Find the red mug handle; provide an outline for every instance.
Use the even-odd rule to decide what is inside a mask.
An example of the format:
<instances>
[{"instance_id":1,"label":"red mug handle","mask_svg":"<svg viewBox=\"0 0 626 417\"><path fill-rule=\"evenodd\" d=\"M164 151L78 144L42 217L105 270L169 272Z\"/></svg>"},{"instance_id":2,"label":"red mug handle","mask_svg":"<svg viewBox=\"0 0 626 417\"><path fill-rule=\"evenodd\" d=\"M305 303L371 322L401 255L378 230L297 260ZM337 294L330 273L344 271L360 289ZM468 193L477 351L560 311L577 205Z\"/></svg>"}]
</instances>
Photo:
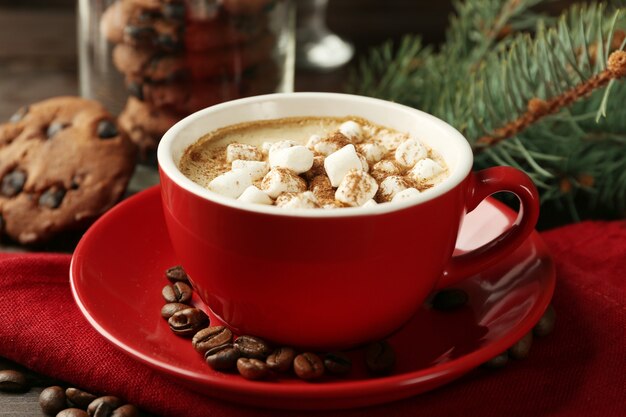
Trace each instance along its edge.
<instances>
[{"instance_id":1,"label":"red mug handle","mask_svg":"<svg viewBox=\"0 0 626 417\"><path fill-rule=\"evenodd\" d=\"M480 247L464 254L452 257L437 285L437 289L447 287L474 275L519 247L534 229L539 215L539 199L537 190L531 179L526 174L519 170L511 167L494 167L470 174L466 204L466 212L474 210L485 198L495 193L504 191L514 193L520 201L520 208L516 221L501 235Z\"/></svg>"}]
</instances>

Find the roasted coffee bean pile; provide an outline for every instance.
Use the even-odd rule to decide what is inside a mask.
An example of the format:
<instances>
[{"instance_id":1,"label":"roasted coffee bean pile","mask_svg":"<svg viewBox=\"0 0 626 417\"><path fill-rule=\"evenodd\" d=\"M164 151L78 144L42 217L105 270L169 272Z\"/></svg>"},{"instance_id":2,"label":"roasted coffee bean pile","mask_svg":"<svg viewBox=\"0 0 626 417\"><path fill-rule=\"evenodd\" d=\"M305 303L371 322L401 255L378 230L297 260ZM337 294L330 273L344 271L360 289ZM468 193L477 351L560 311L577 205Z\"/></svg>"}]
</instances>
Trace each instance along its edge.
<instances>
[{"instance_id":1,"label":"roasted coffee bean pile","mask_svg":"<svg viewBox=\"0 0 626 417\"><path fill-rule=\"evenodd\" d=\"M113 396L97 396L73 387L65 388L55 385L43 389L39 397L39 403L43 413L50 416L63 417L137 417L141 415L139 409L133 405L124 403L121 399ZM33 375L13 369L0 370L0 391L12 393L24 393L28 391L34 386L45 386ZM49 379L44 382L50 383Z\"/></svg>"},{"instance_id":2,"label":"roasted coffee bean pile","mask_svg":"<svg viewBox=\"0 0 626 417\"><path fill-rule=\"evenodd\" d=\"M203 356L206 362L212 369L225 372L237 370L242 377L252 380L266 379L276 375L292 372L299 378L305 380L315 380L325 375L342 376L349 374L352 368L352 362L344 352L317 353L311 352L298 352L292 347L274 347L262 339L251 335L242 335L237 337L225 326L211 326L209 318L203 311L190 305L192 290L189 284L187 275L181 266L173 266L166 271L165 275L171 283L163 288L162 294L166 303L161 310L161 316L166 319L172 332L179 336L191 338L194 349ZM387 375L393 371L395 363L395 354L391 346L385 340L370 345L367 349L365 365L372 375Z\"/></svg>"},{"instance_id":3,"label":"roasted coffee bean pile","mask_svg":"<svg viewBox=\"0 0 626 417\"><path fill-rule=\"evenodd\" d=\"M203 311L190 305L193 292L186 273L181 266L173 266L166 271L165 275L171 283L163 287L162 294L166 303L161 310L162 317L168 321L171 330L177 335L184 337L191 337L194 349L204 356L206 363L215 370L228 372L236 369L243 378L254 380L265 379L277 374L292 372L299 378L306 380L315 380L325 375L340 376L349 374L352 368L351 359L343 352L333 352L321 354L310 352L297 353L292 347L273 347L265 341L255 336L243 335L236 338L230 330L223 326L211 326L209 318ZM528 357L534 336L543 337L551 333L555 324L555 311L550 305L544 315L531 331L509 349L484 364L485 368L500 368L507 364L510 359L523 359ZM374 376L387 375L393 371L396 359L392 346L385 340L366 346L365 361L368 372ZM435 310L443 312L452 312L467 305L470 296L463 290L451 288L439 291L431 298L431 307Z\"/></svg>"},{"instance_id":4,"label":"roasted coffee bean pile","mask_svg":"<svg viewBox=\"0 0 626 417\"><path fill-rule=\"evenodd\" d=\"M140 414L138 408L130 404L125 404L120 398L113 396L105 396L99 397L76 388L70 388L64 389L59 386L51 386L42 391L39 398L40 407L45 414L58 417L138 417Z\"/></svg>"}]
</instances>

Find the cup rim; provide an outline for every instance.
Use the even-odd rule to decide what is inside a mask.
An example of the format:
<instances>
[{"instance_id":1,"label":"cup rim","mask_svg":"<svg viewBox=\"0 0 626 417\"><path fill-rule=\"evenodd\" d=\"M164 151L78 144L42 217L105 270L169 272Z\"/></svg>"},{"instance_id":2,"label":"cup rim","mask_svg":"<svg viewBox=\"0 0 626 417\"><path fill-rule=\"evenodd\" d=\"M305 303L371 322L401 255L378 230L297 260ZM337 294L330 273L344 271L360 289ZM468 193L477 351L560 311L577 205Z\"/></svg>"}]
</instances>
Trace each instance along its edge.
<instances>
[{"instance_id":1,"label":"cup rim","mask_svg":"<svg viewBox=\"0 0 626 417\"><path fill-rule=\"evenodd\" d=\"M473 153L468 141L459 131L439 118L419 110L400 104L380 99L350 94L317 92L293 92L289 93L275 93L244 98L221 103L198 111L180 120L164 134L158 146L157 155L159 170L178 186L190 193L208 201L239 210L267 215L287 217L328 218L378 215L395 212L425 203L445 194L460 184L467 176L471 170L473 162ZM269 100L335 100L352 101L368 105L377 106L395 112L408 112L413 116L437 125L457 142L460 154L456 169L446 178L435 186L422 192L417 196L409 200L366 207L355 207L327 210L317 208L307 209L283 208L266 205L246 203L213 192L187 178L178 168L172 154L172 148L181 132L195 122L216 112L235 108L240 106L264 102ZM301 116L316 116L313 114L304 114ZM279 115L275 118L287 117Z\"/></svg>"}]
</instances>

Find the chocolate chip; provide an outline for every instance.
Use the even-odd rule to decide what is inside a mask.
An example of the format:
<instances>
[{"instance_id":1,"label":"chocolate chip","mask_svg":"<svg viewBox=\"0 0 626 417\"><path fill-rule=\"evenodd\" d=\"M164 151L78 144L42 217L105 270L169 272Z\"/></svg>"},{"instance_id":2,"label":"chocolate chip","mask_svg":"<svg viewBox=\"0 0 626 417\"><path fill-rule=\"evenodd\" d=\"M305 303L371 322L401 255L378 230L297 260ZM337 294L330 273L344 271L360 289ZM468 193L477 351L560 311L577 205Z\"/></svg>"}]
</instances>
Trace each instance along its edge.
<instances>
[{"instance_id":1,"label":"chocolate chip","mask_svg":"<svg viewBox=\"0 0 626 417\"><path fill-rule=\"evenodd\" d=\"M144 86L140 83L135 81L131 81L127 86L127 90L131 96L133 96L142 101L144 100L143 87Z\"/></svg>"},{"instance_id":2,"label":"chocolate chip","mask_svg":"<svg viewBox=\"0 0 626 417\"><path fill-rule=\"evenodd\" d=\"M181 42L168 34L160 34L157 39L157 45L161 47L170 51L175 51L181 48L182 46Z\"/></svg>"},{"instance_id":3,"label":"chocolate chip","mask_svg":"<svg viewBox=\"0 0 626 417\"><path fill-rule=\"evenodd\" d=\"M61 204L66 193L65 189L55 187L51 187L42 194L39 198L38 202L41 207L46 207L52 209L58 208Z\"/></svg>"},{"instance_id":4,"label":"chocolate chip","mask_svg":"<svg viewBox=\"0 0 626 417\"><path fill-rule=\"evenodd\" d=\"M3 196L8 197L12 197L20 193L22 190L26 181L26 173L22 171L18 170L14 170L3 177L2 182L0 188L0 192Z\"/></svg>"},{"instance_id":5,"label":"chocolate chip","mask_svg":"<svg viewBox=\"0 0 626 417\"><path fill-rule=\"evenodd\" d=\"M97 133L99 138L104 139L112 138L118 135L118 130L115 124L111 120L104 120L100 121L97 127Z\"/></svg>"},{"instance_id":6,"label":"chocolate chip","mask_svg":"<svg viewBox=\"0 0 626 417\"><path fill-rule=\"evenodd\" d=\"M82 180L81 176L77 175L76 175L71 179L70 189L74 190L78 189Z\"/></svg>"},{"instance_id":7,"label":"chocolate chip","mask_svg":"<svg viewBox=\"0 0 626 417\"><path fill-rule=\"evenodd\" d=\"M66 123L56 122L54 122L48 126L48 128L46 132L47 138L51 138L57 134L60 131L64 129L70 125Z\"/></svg>"},{"instance_id":8,"label":"chocolate chip","mask_svg":"<svg viewBox=\"0 0 626 417\"><path fill-rule=\"evenodd\" d=\"M154 28L147 26L135 26L129 25L124 28L124 34L129 37L138 42L144 42L153 39L156 34Z\"/></svg>"},{"instance_id":9,"label":"chocolate chip","mask_svg":"<svg viewBox=\"0 0 626 417\"><path fill-rule=\"evenodd\" d=\"M19 122L20 121L28 114L29 110L29 106L25 106L25 107L20 108L17 112L13 114L9 120L10 122L15 123Z\"/></svg>"},{"instance_id":10,"label":"chocolate chip","mask_svg":"<svg viewBox=\"0 0 626 417\"><path fill-rule=\"evenodd\" d=\"M169 18L167 19L181 20L185 19L186 15L186 9L184 4L180 3L168 3L163 6L162 12L164 17Z\"/></svg>"}]
</instances>

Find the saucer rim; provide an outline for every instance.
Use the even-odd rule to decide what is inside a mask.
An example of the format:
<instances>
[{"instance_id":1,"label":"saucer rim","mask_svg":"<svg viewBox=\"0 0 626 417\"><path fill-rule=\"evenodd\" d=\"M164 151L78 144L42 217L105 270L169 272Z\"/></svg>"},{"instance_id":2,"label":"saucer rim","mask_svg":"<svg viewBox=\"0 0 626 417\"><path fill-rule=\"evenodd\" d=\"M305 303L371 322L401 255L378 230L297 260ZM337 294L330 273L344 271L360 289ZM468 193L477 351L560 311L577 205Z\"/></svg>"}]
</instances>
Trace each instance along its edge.
<instances>
[{"instance_id":1,"label":"saucer rim","mask_svg":"<svg viewBox=\"0 0 626 417\"><path fill-rule=\"evenodd\" d=\"M284 384L274 381L249 381L242 378L224 379L218 378L211 374L187 370L153 357L136 349L112 334L93 317L81 297L81 292L77 285L78 266L83 260L83 247L109 222L113 221L130 206L136 205L153 198L153 194L160 194L160 186L156 185L138 193L121 202L96 221L84 235L73 253L70 265L70 284L73 297L82 314L94 329L117 348L144 364L177 378L234 393L262 396L268 395L295 396L303 399L326 398L360 397L372 394L380 396L434 379L441 380L453 374L457 378L505 351L530 331L539 320L551 301L556 282L556 273L553 260L545 244L537 232L533 231L524 244L530 241L533 246L538 246L542 248L540 252L549 255L544 258L548 268L546 284L541 286L542 290L527 317L505 335L471 352L446 362L422 369L376 378L325 382L321 384ZM514 212L504 204L492 198L486 200L510 218Z\"/></svg>"}]
</instances>

